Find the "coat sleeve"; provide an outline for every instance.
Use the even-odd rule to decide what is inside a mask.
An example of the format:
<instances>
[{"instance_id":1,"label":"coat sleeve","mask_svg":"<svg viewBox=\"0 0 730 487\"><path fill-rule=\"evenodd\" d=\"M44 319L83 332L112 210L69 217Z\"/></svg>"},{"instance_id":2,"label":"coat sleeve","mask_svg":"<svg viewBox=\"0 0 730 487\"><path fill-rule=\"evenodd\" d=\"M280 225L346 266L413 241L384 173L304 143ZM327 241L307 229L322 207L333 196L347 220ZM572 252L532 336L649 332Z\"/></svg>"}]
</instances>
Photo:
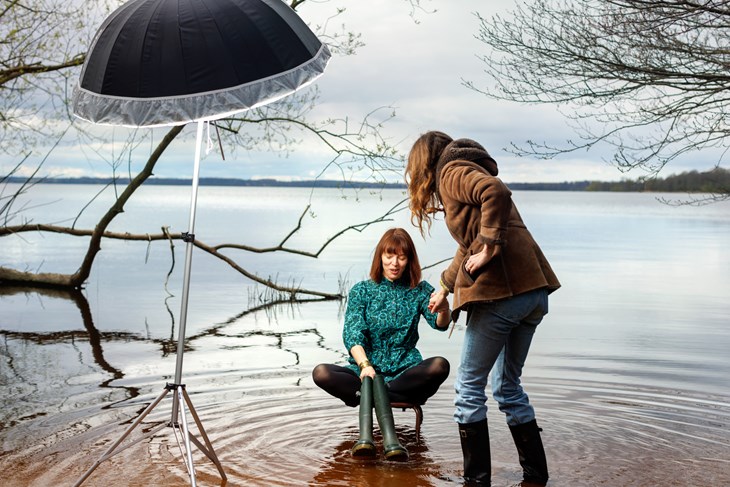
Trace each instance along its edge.
<instances>
[{"instance_id":1,"label":"coat sleeve","mask_svg":"<svg viewBox=\"0 0 730 487\"><path fill-rule=\"evenodd\" d=\"M463 246L459 245L456 251L455 255L450 264L441 274L441 281L448 289L452 294L454 290L454 286L457 274L463 260L466 254L466 250Z\"/></svg>"},{"instance_id":2,"label":"coat sleeve","mask_svg":"<svg viewBox=\"0 0 730 487\"><path fill-rule=\"evenodd\" d=\"M358 282L350 291L344 320L343 333L343 341L348 354L354 345L361 345L368 350L370 343L368 329L365 318L366 298L366 290L362 284Z\"/></svg>"},{"instance_id":3,"label":"coat sleeve","mask_svg":"<svg viewBox=\"0 0 730 487\"><path fill-rule=\"evenodd\" d=\"M505 244L504 239L512 207L511 192L499 178L492 176L474 163L467 162L457 163L445 168L442 174L440 184L448 193L450 197L464 204L481 208L480 226L478 239L484 243L491 245Z\"/></svg>"}]
</instances>

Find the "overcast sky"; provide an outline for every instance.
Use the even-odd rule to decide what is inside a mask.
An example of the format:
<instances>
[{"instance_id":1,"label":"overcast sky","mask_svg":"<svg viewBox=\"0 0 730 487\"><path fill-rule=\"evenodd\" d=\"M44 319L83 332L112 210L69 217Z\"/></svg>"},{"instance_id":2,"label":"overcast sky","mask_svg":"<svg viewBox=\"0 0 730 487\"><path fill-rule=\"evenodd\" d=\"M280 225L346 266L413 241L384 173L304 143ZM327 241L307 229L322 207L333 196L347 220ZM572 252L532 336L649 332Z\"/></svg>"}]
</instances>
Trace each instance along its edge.
<instances>
[{"instance_id":1,"label":"overcast sky","mask_svg":"<svg viewBox=\"0 0 730 487\"><path fill-rule=\"evenodd\" d=\"M423 2L423 6L436 13L415 12L416 22L410 15L410 2L403 0L346 1L347 11L335 23L344 22L349 28L361 33L364 45L355 56L333 58L325 73L317 82L324 103L318 109L334 117L364 115L381 106L393 106L397 117L388 123L385 133L405 152L421 133L433 129L442 130L455 138L468 137L481 142L499 162L501 176L507 181L520 182L567 181L588 179L617 180L623 176L616 169L602 162L599 154L582 154L558 161L531 160L518 158L502 150L512 142L523 142L528 139L563 141L574 136L562 117L551 107L527 107L492 100L462 85L463 78L479 83L483 78L482 63L476 56L484 53L484 47L475 37L478 31L477 10L483 15L504 10L513 4L510 0L489 1L479 0L436 0ZM239 173L249 177L284 177L290 175L309 177L315 176L321 167L298 163L294 155L285 161L274 161L256 167L242 167ZM334 8L332 2L302 6L302 16L316 12L318 17Z\"/></svg>"},{"instance_id":2,"label":"overcast sky","mask_svg":"<svg viewBox=\"0 0 730 487\"><path fill-rule=\"evenodd\" d=\"M511 0L423 0L426 9L437 9L435 13L416 12L417 23L410 15L411 7L407 0L372 0L318 3L313 0L302 5L300 15L312 24L322 23L338 5L346 5L347 11L332 22L333 28L343 23L351 30L361 33L364 45L355 56L334 56L324 74L316 83L321 93L321 104L317 109L317 114L356 120L378 107L393 106L397 115L384 129L385 135L405 153L421 132L433 129L445 131L455 138L468 137L481 142L499 163L500 175L506 182L550 182L587 180L617 180L626 176L601 160L605 154L580 152L562 159L549 161L516 157L503 150L512 142L520 144L527 140L562 142L575 135L555 108L546 106L524 106L491 100L463 86L462 79L474 81L478 85L485 80L478 55L485 53L484 47L475 37L478 31L477 11L486 16L509 7ZM317 175L330 157L319 149L305 143L285 159L270 153L247 153L241 150L224 161L215 153L204 159L200 177L309 179ZM43 167L46 174L62 176L110 176L109 165L88 147L67 146L56 150ZM157 166L155 174L160 177L191 177L195 127L186 128L187 138L176 140ZM124 140L127 130L119 128L105 132L115 141ZM137 150L133 170L137 170L146 157ZM1 169L8 169L13 161L0 157ZM155 144L167 130L154 128ZM688 169L677 166L667 173ZM150 152L152 144L139 150Z\"/></svg>"}]
</instances>

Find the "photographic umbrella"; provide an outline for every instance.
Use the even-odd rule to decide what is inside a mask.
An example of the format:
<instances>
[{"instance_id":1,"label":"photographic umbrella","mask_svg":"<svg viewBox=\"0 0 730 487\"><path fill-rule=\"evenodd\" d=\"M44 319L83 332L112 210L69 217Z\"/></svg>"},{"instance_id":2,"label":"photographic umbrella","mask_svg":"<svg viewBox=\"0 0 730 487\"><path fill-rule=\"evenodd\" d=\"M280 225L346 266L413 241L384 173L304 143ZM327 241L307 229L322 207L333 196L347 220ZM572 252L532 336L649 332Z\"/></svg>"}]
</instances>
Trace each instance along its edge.
<instances>
[{"instance_id":1,"label":"photographic umbrella","mask_svg":"<svg viewBox=\"0 0 730 487\"><path fill-rule=\"evenodd\" d=\"M168 393L174 391L170 427L181 429L185 450L185 463L193 487L196 482L190 442L194 443L216 466L225 482L226 476L182 383L182 367L200 160L204 124L285 97L322 75L331 53L293 10L281 0L131 0L112 13L104 22L94 37L72 97L72 112L80 118L99 124L139 127L170 126L198 122L193 172L189 230L183 234L186 250L175 378L122 435L75 484L82 484L100 463L124 449L156 433L165 425L154 428L138 440L121 445L127 437ZM185 412L186 404L205 443L189 432Z\"/></svg>"},{"instance_id":2,"label":"photographic umbrella","mask_svg":"<svg viewBox=\"0 0 730 487\"><path fill-rule=\"evenodd\" d=\"M77 116L95 123L131 126L179 125L194 121L219 119L283 97L314 80L323 72L331 54L293 10L280 0L132 0L111 14L102 25L93 40L72 99L72 111Z\"/></svg>"}]
</instances>

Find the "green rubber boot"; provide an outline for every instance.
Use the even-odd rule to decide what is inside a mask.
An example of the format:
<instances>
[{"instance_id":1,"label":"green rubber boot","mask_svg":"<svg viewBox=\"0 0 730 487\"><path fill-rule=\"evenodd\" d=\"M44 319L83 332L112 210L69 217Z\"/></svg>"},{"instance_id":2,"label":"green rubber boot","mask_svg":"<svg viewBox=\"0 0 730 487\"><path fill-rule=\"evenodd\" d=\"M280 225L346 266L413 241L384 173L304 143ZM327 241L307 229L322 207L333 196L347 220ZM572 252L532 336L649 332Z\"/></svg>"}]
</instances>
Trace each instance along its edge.
<instances>
[{"instance_id":1,"label":"green rubber boot","mask_svg":"<svg viewBox=\"0 0 730 487\"><path fill-rule=\"evenodd\" d=\"M359 439L351 449L352 456L357 457L372 457L376 455L376 448L373 439L373 381L371 377L365 377L362 382L360 393L359 418Z\"/></svg>"},{"instance_id":2,"label":"green rubber boot","mask_svg":"<svg viewBox=\"0 0 730 487\"><path fill-rule=\"evenodd\" d=\"M406 449L399 443L395 429L394 420L386 386L382 375L376 375L374 381L374 397L375 409L378 422L383 438L383 443L385 458L389 460L398 461L404 461L408 459L408 454Z\"/></svg>"}]
</instances>

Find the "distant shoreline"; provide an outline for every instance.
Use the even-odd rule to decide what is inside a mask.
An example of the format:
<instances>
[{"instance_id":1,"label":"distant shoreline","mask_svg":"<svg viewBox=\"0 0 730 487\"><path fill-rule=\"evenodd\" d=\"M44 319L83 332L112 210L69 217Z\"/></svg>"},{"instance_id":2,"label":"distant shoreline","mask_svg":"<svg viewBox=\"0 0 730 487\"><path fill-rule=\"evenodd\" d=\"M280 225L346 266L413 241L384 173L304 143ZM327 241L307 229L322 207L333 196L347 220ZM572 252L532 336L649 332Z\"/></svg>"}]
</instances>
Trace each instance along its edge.
<instances>
[{"instance_id":1,"label":"distant shoreline","mask_svg":"<svg viewBox=\"0 0 730 487\"><path fill-rule=\"evenodd\" d=\"M326 180L314 180L284 181L273 179L258 179L254 180L229 178L200 178L198 183L202 186L246 187L281 187L314 188L365 189L406 189L406 185L402 183L368 182L356 181ZM507 183L511 189L522 190L585 191L590 185L591 181L581 181L577 182L547 183ZM129 178L107 178L82 177L78 178L40 178L30 181L37 184L63 184L106 185L114 183L121 185L129 184ZM191 185L191 179L175 178L149 178L143 185L187 186ZM25 178L13 176L6 180L11 183L25 183L29 181Z\"/></svg>"},{"instance_id":2,"label":"distant shoreline","mask_svg":"<svg viewBox=\"0 0 730 487\"><path fill-rule=\"evenodd\" d=\"M634 181L626 179L619 181L589 181L521 183L506 183L512 190L575 191L642 192L669 192L730 194L730 170L716 167L706 172L691 171L662 178L656 177L640 179ZM212 178L208 177L199 179L199 184L204 186L247 187L335 188L342 189L406 189L406 185L402 183L370 182L333 180L312 180L284 181L271 178L259 179ZM126 186L129 182L127 177L113 178L82 177L76 178L39 178L31 179L15 176L0 178L0 183L5 182L24 184L75 184L108 185L114 183ZM145 181L144 185L191 186L191 179L151 177Z\"/></svg>"}]
</instances>

